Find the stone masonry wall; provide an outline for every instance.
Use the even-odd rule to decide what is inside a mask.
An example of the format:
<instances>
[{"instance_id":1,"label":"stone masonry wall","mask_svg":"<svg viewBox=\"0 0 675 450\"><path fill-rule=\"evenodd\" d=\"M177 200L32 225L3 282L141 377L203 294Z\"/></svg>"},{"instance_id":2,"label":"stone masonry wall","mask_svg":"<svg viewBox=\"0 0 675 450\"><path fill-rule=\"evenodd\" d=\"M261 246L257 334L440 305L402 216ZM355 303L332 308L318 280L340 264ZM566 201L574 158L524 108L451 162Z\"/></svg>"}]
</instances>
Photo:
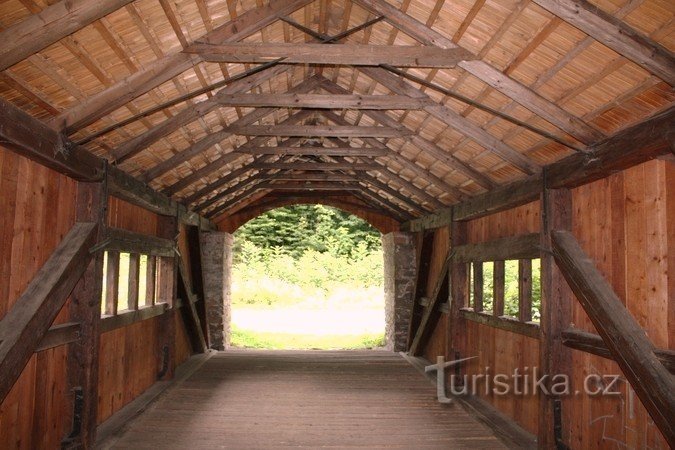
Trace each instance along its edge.
<instances>
[{"instance_id":1,"label":"stone masonry wall","mask_svg":"<svg viewBox=\"0 0 675 450\"><path fill-rule=\"evenodd\" d=\"M404 232L393 232L382 236L384 259L385 314L386 318L386 324L385 331L387 348L394 351L406 351L408 333L414 297L416 270L415 250L413 234Z\"/></svg>"},{"instance_id":2,"label":"stone masonry wall","mask_svg":"<svg viewBox=\"0 0 675 450\"><path fill-rule=\"evenodd\" d=\"M201 232L200 238L203 278L210 349L223 350L229 347L230 341L231 301L231 273L233 238L232 234L221 232Z\"/></svg>"}]
</instances>

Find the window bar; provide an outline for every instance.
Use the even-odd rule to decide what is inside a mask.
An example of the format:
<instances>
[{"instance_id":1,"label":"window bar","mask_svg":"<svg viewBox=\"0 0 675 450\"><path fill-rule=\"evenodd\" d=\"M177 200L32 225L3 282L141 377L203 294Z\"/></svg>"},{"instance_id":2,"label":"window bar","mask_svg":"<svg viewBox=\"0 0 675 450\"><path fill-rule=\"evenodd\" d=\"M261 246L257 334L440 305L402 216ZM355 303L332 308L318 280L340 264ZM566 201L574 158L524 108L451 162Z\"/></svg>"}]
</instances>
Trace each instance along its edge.
<instances>
[{"instance_id":1,"label":"window bar","mask_svg":"<svg viewBox=\"0 0 675 450\"><path fill-rule=\"evenodd\" d=\"M116 251L108 251L107 262L106 287L105 307L104 312L107 315L117 315L117 308L119 285L119 275L120 253Z\"/></svg>"},{"instance_id":2,"label":"window bar","mask_svg":"<svg viewBox=\"0 0 675 450\"><path fill-rule=\"evenodd\" d=\"M139 291L140 269L140 255L136 253L129 254L129 267L128 290L128 310L138 310Z\"/></svg>"},{"instance_id":3,"label":"window bar","mask_svg":"<svg viewBox=\"0 0 675 450\"><path fill-rule=\"evenodd\" d=\"M519 321L528 322L532 320L532 261L528 259L519 260Z\"/></svg>"},{"instance_id":4,"label":"window bar","mask_svg":"<svg viewBox=\"0 0 675 450\"><path fill-rule=\"evenodd\" d=\"M155 287L156 275L156 265L157 265L155 256L147 255L146 274L146 297L145 306L151 306L155 304L156 291Z\"/></svg>"},{"instance_id":5,"label":"window bar","mask_svg":"<svg viewBox=\"0 0 675 450\"><path fill-rule=\"evenodd\" d=\"M498 316L504 316L505 277L505 261L494 261L493 266L493 315Z\"/></svg>"},{"instance_id":6,"label":"window bar","mask_svg":"<svg viewBox=\"0 0 675 450\"><path fill-rule=\"evenodd\" d=\"M483 285L484 281L483 272L483 262L473 262L473 294L474 304L473 302L474 311L478 312L482 312L484 308L483 303Z\"/></svg>"}]
</instances>

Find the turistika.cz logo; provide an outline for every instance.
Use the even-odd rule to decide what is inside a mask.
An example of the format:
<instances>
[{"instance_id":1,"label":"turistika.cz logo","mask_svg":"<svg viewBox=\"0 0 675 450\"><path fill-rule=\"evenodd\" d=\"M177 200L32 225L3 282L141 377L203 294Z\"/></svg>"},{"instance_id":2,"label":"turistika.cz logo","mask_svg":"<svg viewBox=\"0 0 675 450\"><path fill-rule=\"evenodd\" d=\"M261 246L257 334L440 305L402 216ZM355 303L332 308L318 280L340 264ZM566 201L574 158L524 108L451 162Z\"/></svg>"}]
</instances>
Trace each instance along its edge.
<instances>
[{"instance_id":1,"label":"turistika.cz logo","mask_svg":"<svg viewBox=\"0 0 675 450\"><path fill-rule=\"evenodd\" d=\"M526 396L540 393L544 395L563 396L585 394L593 396L606 395L621 395L619 388L622 378L618 375L609 375L589 374L584 379L582 389L572 390L570 378L567 374L541 374L537 366L533 367L515 368L512 373L493 373L490 367L485 367L482 371L461 375L454 373L450 375L449 389L452 396L490 394L499 396L512 395ZM436 372L437 399L440 403L451 403L453 399L446 394L446 369L450 367L456 367L465 362L477 358L476 356L464 358L446 362L444 356L438 356L436 364L425 366L425 372Z\"/></svg>"}]
</instances>

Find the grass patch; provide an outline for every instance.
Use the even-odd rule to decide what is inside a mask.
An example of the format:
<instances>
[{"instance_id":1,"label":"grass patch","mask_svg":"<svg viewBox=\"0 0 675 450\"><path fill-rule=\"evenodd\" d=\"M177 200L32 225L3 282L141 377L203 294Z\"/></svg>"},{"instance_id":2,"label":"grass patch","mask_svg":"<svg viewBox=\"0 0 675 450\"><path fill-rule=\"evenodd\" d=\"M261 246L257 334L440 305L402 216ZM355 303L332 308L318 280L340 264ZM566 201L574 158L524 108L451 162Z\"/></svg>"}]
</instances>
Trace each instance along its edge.
<instances>
[{"instance_id":1,"label":"grass patch","mask_svg":"<svg viewBox=\"0 0 675 450\"><path fill-rule=\"evenodd\" d=\"M384 346L384 336L379 334L343 335L324 335L279 333L265 332L242 329L233 325L231 336L231 345L235 347L280 350L303 349L365 349L376 348Z\"/></svg>"}]
</instances>

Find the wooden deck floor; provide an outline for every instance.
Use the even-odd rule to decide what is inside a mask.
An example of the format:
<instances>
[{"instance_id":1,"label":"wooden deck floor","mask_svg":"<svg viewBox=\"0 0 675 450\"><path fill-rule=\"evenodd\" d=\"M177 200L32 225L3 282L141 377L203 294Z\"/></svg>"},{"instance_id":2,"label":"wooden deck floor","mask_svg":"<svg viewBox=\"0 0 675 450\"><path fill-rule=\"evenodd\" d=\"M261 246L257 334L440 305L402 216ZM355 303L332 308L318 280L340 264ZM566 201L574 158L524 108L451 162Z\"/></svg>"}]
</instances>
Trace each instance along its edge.
<instances>
[{"instance_id":1,"label":"wooden deck floor","mask_svg":"<svg viewBox=\"0 0 675 450\"><path fill-rule=\"evenodd\" d=\"M144 413L133 421L109 448L197 449L206 448L351 448L505 448L491 430L468 414L459 404L441 405L435 401L435 389L421 374L398 355L381 351L303 352L279 352L235 351L216 354L186 380L170 389Z\"/></svg>"}]
</instances>

